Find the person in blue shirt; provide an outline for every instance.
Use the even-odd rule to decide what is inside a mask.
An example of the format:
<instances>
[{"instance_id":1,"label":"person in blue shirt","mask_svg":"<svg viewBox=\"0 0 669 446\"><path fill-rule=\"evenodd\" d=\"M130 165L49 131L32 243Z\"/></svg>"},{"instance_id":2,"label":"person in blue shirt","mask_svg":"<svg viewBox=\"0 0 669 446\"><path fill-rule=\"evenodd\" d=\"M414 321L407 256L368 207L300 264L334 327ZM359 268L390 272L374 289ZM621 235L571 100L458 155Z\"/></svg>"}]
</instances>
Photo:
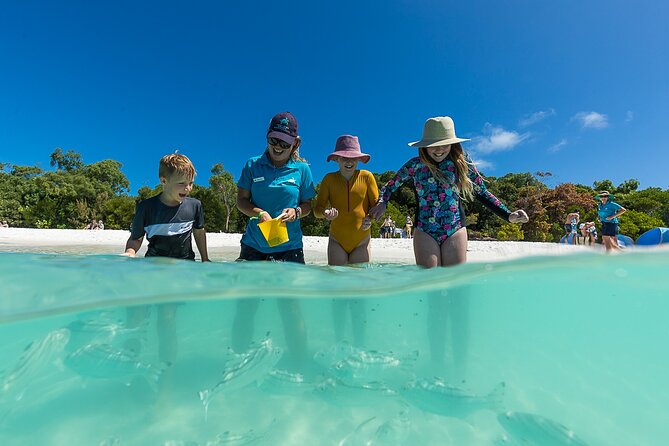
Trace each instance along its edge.
<instances>
[{"instance_id":1,"label":"person in blue shirt","mask_svg":"<svg viewBox=\"0 0 669 446\"><path fill-rule=\"evenodd\" d=\"M262 155L250 158L244 166L238 183L237 208L251 218L242 237L239 260L252 261L279 261L305 264L300 219L311 212L311 201L316 194L311 171L307 163L299 155L301 140L297 133L298 125L294 116L289 112L283 112L272 117L266 136L266 149ZM281 298L278 302L288 346L288 360L295 364L302 363L306 354L306 332L298 300ZM233 323L232 346L235 351L242 352L248 348L253 336L253 319L258 307L258 299L248 299L239 301ZM270 247L257 224L276 218L286 223L289 241Z\"/></svg>"},{"instance_id":2,"label":"person in blue shirt","mask_svg":"<svg viewBox=\"0 0 669 446\"><path fill-rule=\"evenodd\" d=\"M619 232L618 226L619 222L618 218L626 211L626 209L613 201L613 196L607 191L601 191L597 197L599 201L598 209L598 213L602 226L602 241L605 246L607 252L614 250L620 250L617 237Z\"/></svg>"}]
</instances>

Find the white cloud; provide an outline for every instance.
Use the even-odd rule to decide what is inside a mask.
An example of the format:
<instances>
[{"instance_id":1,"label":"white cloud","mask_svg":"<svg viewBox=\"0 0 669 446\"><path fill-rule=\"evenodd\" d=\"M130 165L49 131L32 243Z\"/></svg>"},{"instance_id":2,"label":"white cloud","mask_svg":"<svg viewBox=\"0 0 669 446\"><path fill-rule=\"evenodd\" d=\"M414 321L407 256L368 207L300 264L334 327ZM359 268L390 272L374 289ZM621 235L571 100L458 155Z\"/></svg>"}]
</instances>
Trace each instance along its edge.
<instances>
[{"instance_id":1,"label":"white cloud","mask_svg":"<svg viewBox=\"0 0 669 446\"><path fill-rule=\"evenodd\" d=\"M599 129L608 127L608 115L602 114L592 111L593 112L580 112L573 116L572 119L578 121L581 125L582 128L592 128Z\"/></svg>"},{"instance_id":2,"label":"white cloud","mask_svg":"<svg viewBox=\"0 0 669 446\"><path fill-rule=\"evenodd\" d=\"M539 111L525 116L519 120L519 127L526 127L537 123L547 118L547 117L555 115L555 110L551 108L551 109L544 111Z\"/></svg>"},{"instance_id":3,"label":"white cloud","mask_svg":"<svg viewBox=\"0 0 669 446\"><path fill-rule=\"evenodd\" d=\"M474 149L480 153L492 153L494 152L510 150L525 140L529 138L530 133L525 133L519 134L518 132L506 130L501 127L497 127L487 122L483 130L484 136L477 137L473 138Z\"/></svg>"},{"instance_id":4,"label":"white cloud","mask_svg":"<svg viewBox=\"0 0 669 446\"><path fill-rule=\"evenodd\" d=\"M482 159L477 158L473 158L472 160L478 170L491 170L495 167L493 163L489 161Z\"/></svg>"},{"instance_id":5,"label":"white cloud","mask_svg":"<svg viewBox=\"0 0 669 446\"><path fill-rule=\"evenodd\" d=\"M561 141L548 148L548 151L551 152L557 152L561 150L567 143L567 141L566 139L562 139Z\"/></svg>"},{"instance_id":6,"label":"white cloud","mask_svg":"<svg viewBox=\"0 0 669 446\"><path fill-rule=\"evenodd\" d=\"M634 112L630 111L627 111L626 115L625 122L631 122L634 118Z\"/></svg>"}]
</instances>

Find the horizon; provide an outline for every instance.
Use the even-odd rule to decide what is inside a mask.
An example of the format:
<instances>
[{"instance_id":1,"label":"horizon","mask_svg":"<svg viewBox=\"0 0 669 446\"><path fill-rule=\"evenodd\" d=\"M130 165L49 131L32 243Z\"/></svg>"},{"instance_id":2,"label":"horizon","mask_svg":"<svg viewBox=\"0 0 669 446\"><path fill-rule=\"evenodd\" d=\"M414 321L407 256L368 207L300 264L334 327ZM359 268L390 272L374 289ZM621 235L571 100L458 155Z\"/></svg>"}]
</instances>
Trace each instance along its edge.
<instances>
[{"instance_id":1,"label":"horizon","mask_svg":"<svg viewBox=\"0 0 669 446\"><path fill-rule=\"evenodd\" d=\"M343 1L334 5L295 1L285 11L266 1L252 4L203 2L188 6L163 2L121 3L103 6L75 0L66 4L7 4L0 19L0 43L6 68L0 72L0 162L49 168L49 155L58 147L80 153L86 165L109 158L121 162L133 196L141 186L155 187L159 158L176 150L191 158L199 174L195 183L206 187L212 166L220 162L238 180L244 161L264 152L266 127L274 113L291 110L297 118L303 143L301 154L310 163L316 184L337 165L324 162L340 134L359 135L363 151L373 156L369 164L358 167L378 173L397 170L418 152L406 144L421 138L423 123L429 116L453 116L458 136L472 139L463 144L485 176L501 177L508 173L552 172L549 184L571 183L589 185L608 178L615 186L634 177L640 188L669 188L669 173L663 168L669 161L663 119L669 115L669 4L658 2L597 1L586 4L501 4L489 1L472 3L393 0L381 5Z\"/></svg>"}]
</instances>

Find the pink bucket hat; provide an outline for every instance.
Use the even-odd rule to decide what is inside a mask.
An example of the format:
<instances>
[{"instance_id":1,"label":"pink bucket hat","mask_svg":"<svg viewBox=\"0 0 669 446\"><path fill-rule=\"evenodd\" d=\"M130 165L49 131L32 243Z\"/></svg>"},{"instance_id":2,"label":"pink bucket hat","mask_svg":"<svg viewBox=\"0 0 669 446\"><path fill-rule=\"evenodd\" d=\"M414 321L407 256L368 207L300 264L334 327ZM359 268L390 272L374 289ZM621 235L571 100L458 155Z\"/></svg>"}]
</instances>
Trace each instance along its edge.
<instances>
[{"instance_id":1,"label":"pink bucket hat","mask_svg":"<svg viewBox=\"0 0 669 446\"><path fill-rule=\"evenodd\" d=\"M359 140L357 136L347 135L342 135L337 139L335 149L327 158L327 161L331 161L334 157L338 156L346 158L361 158L361 162L366 163L370 160L371 156L361 152Z\"/></svg>"}]
</instances>

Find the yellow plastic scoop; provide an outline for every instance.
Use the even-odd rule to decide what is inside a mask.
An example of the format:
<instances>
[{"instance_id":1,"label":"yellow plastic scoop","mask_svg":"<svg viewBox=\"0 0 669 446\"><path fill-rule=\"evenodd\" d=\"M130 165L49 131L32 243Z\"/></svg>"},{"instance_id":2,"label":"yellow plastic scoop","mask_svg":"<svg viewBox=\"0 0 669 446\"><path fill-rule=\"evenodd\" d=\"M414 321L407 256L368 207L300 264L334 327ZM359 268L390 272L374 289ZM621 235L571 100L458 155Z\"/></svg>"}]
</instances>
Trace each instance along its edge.
<instances>
[{"instance_id":1,"label":"yellow plastic scoop","mask_svg":"<svg viewBox=\"0 0 669 446\"><path fill-rule=\"evenodd\" d=\"M258 226L270 247L273 247L289 241L286 223L281 221L281 217L279 217L274 219L259 223Z\"/></svg>"}]
</instances>

